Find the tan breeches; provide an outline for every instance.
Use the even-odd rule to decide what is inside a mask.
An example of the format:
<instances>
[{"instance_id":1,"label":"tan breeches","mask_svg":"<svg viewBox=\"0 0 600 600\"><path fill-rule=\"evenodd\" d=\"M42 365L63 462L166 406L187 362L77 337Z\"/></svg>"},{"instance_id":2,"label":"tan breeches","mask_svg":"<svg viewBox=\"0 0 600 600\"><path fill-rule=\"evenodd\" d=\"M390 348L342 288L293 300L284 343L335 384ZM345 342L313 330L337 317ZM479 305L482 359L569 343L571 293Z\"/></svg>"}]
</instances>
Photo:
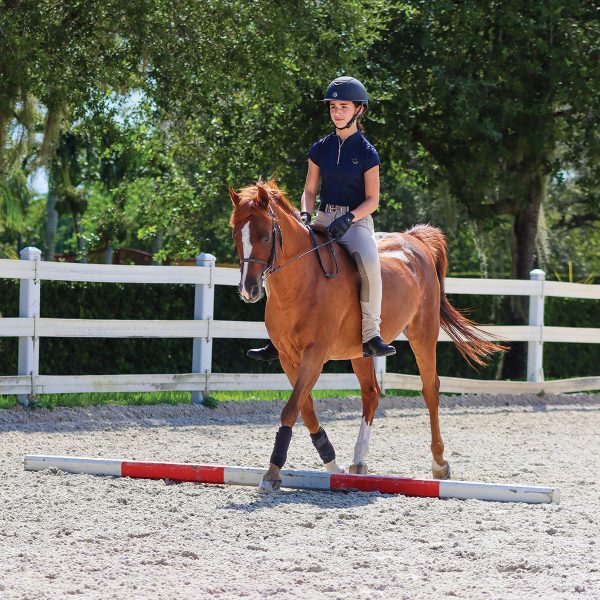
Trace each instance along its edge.
<instances>
[{"instance_id":1,"label":"tan breeches","mask_svg":"<svg viewBox=\"0 0 600 600\"><path fill-rule=\"evenodd\" d=\"M338 243L346 249L356 262L361 278L360 300L362 315L362 340L365 342L380 334L382 288L381 267L375 240L373 220L370 215L354 223ZM326 227L342 213L326 213L318 210L312 223Z\"/></svg>"}]
</instances>

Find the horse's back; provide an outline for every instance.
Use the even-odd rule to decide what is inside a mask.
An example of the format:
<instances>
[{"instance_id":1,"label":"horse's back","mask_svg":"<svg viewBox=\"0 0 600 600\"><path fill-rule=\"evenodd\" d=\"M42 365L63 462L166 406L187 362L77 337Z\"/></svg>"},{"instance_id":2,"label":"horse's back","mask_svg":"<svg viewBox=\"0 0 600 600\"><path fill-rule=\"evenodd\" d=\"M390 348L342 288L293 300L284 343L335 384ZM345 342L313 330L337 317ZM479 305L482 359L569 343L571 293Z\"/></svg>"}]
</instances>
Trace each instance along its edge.
<instances>
[{"instance_id":1,"label":"horse's back","mask_svg":"<svg viewBox=\"0 0 600 600\"><path fill-rule=\"evenodd\" d=\"M375 234L382 267L382 275L385 277L387 271L395 277L408 278L407 284L415 283L433 269L435 274L435 258L424 242L408 233L391 233Z\"/></svg>"}]
</instances>

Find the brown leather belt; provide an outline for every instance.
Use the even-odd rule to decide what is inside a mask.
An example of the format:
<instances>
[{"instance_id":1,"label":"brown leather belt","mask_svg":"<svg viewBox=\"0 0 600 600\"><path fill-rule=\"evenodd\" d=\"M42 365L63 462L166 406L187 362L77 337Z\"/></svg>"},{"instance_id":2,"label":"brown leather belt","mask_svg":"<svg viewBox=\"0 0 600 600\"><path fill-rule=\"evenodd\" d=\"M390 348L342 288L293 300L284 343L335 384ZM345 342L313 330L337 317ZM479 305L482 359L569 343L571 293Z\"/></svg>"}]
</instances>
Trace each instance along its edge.
<instances>
[{"instance_id":1,"label":"brown leather belt","mask_svg":"<svg viewBox=\"0 0 600 600\"><path fill-rule=\"evenodd\" d=\"M321 206L320 210L327 213L338 213L342 215L350 212L350 208L347 206L335 205L327 204Z\"/></svg>"}]
</instances>

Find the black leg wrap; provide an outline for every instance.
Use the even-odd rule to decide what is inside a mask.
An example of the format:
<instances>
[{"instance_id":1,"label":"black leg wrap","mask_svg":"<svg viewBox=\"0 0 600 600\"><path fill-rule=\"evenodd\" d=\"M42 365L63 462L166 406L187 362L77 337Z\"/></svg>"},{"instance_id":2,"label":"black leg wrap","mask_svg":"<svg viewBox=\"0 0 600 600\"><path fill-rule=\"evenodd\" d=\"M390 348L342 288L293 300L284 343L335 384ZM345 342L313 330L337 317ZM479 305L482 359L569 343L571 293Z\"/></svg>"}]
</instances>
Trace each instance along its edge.
<instances>
[{"instance_id":1,"label":"black leg wrap","mask_svg":"<svg viewBox=\"0 0 600 600\"><path fill-rule=\"evenodd\" d=\"M326 464L334 460L336 456L335 451L324 429L321 427L316 434L310 434L313 444L317 450L324 464Z\"/></svg>"},{"instance_id":2,"label":"black leg wrap","mask_svg":"<svg viewBox=\"0 0 600 600\"><path fill-rule=\"evenodd\" d=\"M269 462L281 468L282 468L286 462L288 450L292 436L292 428L288 426L281 426L276 435L274 448Z\"/></svg>"}]
</instances>

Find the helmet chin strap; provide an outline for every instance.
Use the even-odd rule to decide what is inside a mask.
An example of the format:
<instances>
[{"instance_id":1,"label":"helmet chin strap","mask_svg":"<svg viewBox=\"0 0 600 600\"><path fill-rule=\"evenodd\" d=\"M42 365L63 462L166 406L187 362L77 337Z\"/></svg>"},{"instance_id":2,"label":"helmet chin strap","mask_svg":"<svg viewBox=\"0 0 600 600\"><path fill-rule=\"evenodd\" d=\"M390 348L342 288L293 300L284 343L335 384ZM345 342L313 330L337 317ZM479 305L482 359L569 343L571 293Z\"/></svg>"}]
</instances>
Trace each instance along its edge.
<instances>
[{"instance_id":1,"label":"helmet chin strap","mask_svg":"<svg viewBox=\"0 0 600 600\"><path fill-rule=\"evenodd\" d=\"M350 121L343 127L339 127L335 126L336 130L342 130L350 128L352 125L360 115L364 113L364 111L361 112L362 105L356 112Z\"/></svg>"}]
</instances>

